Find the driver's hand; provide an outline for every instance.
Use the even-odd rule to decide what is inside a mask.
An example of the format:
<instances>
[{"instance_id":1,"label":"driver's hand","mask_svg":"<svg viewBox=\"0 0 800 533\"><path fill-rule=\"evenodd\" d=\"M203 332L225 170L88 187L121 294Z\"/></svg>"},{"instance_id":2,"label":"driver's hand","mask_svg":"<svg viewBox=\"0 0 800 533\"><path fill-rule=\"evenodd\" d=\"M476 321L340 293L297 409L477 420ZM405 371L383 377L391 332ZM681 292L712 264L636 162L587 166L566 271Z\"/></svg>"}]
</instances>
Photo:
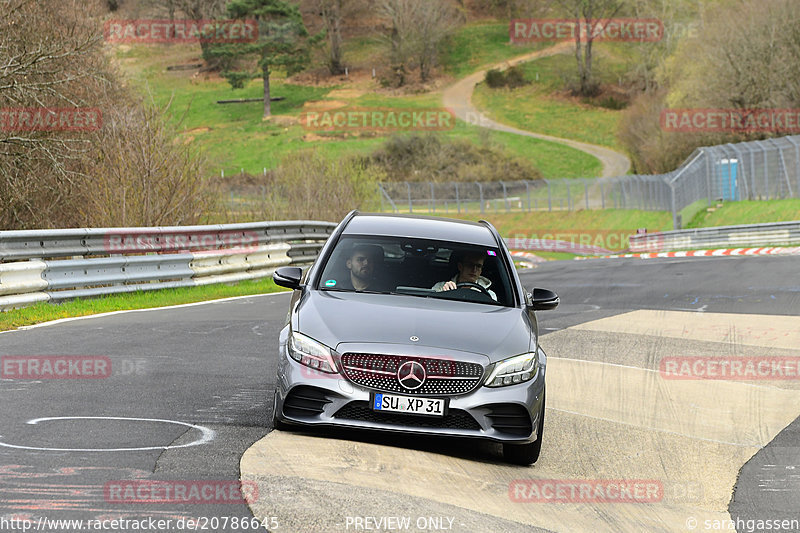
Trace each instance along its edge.
<instances>
[{"instance_id":1,"label":"driver's hand","mask_svg":"<svg viewBox=\"0 0 800 533\"><path fill-rule=\"evenodd\" d=\"M457 288L457 284L451 280L446 282L443 286L441 290L443 291L454 290Z\"/></svg>"}]
</instances>

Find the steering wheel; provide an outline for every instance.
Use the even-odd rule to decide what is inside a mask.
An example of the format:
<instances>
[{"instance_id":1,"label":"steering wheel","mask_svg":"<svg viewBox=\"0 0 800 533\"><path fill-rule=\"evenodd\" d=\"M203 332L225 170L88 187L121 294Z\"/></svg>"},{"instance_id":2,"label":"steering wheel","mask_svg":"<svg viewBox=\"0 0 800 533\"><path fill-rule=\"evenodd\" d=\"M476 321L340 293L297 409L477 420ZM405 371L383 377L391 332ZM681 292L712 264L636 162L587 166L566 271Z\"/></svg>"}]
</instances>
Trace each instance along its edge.
<instances>
[{"instance_id":1,"label":"steering wheel","mask_svg":"<svg viewBox=\"0 0 800 533\"><path fill-rule=\"evenodd\" d=\"M487 289L481 285L477 283L471 282L458 282L456 286L458 290L460 288L465 288L476 289L478 290L490 298L491 298L491 295Z\"/></svg>"}]
</instances>

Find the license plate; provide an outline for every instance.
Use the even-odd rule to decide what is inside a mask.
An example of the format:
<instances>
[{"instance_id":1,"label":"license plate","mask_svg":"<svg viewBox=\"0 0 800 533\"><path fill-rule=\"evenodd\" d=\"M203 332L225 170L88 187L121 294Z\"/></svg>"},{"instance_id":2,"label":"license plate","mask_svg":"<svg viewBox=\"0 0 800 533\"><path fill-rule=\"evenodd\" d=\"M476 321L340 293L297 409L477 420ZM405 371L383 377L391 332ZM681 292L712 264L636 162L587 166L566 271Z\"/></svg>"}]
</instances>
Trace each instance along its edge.
<instances>
[{"instance_id":1,"label":"license plate","mask_svg":"<svg viewBox=\"0 0 800 533\"><path fill-rule=\"evenodd\" d=\"M374 411L392 412L432 416L443 417L446 411L447 403L446 399L428 398L422 398L375 393L372 402L372 407Z\"/></svg>"}]
</instances>

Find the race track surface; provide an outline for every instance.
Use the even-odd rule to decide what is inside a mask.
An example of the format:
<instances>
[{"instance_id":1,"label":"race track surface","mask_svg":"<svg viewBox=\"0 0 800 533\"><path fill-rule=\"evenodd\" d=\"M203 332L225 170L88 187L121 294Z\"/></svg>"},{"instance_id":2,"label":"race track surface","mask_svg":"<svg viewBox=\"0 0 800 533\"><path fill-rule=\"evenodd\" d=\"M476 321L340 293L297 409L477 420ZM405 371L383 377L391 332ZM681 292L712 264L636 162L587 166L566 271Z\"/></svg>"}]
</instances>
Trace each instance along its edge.
<instances>
[{"instance_id":1,"label":"race track surface","mask_svg":"<svg viewBox=\"0 0 800 533\"><path fill-rule=\"evenodd\" d=\"M0 356L87 356L110 361L111 374L100 379L3 379L0 383L0 531L12 531L12 520L131 519L169 519L174 532L178 520L201 518L209 531L243 531L229 519L257 517L275 531L733 531L716 526L734 518L745 532L748 520L800 519L800 379L668 379L660 366L666 357L800 357L800 261L794 257L733 257L725 258L551 262L521 274L525 285L554 289L563 301L557 310L539 313L543 345L548 354L548 402L542 458L531 468L506 465L495 444L337 432L321 434L271 430L269 423L278 333L286 318L288 294L267 295L159 310L126 312L0 334ZM134 481L227 487L241 478L252 493L250 505L235 502L225 490L199 503L121 500L108 491ZM602 488L620 479L643 490L658 489L648 501L616 503L558 497L535 500L531 487L541 487L545 481L565 487L578 482ZM47 531L78 531L78 524L49 524Z\"/></svg>"}]
</instances>

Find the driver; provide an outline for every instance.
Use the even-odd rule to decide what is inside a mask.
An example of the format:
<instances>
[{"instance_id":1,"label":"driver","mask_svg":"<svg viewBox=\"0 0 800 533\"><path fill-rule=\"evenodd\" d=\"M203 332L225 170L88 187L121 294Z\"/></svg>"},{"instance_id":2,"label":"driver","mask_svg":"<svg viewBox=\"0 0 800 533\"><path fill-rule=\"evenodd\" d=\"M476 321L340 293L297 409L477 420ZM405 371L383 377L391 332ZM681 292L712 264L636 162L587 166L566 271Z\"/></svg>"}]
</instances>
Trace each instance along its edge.
<instances>
[{"instance_id":1,"label":"driver","mask_svg":"<svg viewBox=\"0 0 800 533\"><path fill-rule=\"evenodd\" d=\"M342 288L359 291L370 290L377 290L376 269L382 262L383 254L383 250L380 245L366 244L357 244L352 249L349 256L346 261L346 265L349 275L341 284Z\"/></svg>"},{"instance_id":2,"label":"driver","mask_svg":"<svg viewBox=\"0 0 800 533\"><path fill-rule=\"evenodd\" d=\"M485 256L479 252L468 252L461 257L457 263L458 273L451 280L439 282L434 285L432 289L438 292L452 290L456 289L458 284L463 283L470 283L477 284L485 288L490 296L497 302L497 297L495 293L489 289L492 282L487 278L481 275L485 260Z\"/></svg>"}]
</instances>

